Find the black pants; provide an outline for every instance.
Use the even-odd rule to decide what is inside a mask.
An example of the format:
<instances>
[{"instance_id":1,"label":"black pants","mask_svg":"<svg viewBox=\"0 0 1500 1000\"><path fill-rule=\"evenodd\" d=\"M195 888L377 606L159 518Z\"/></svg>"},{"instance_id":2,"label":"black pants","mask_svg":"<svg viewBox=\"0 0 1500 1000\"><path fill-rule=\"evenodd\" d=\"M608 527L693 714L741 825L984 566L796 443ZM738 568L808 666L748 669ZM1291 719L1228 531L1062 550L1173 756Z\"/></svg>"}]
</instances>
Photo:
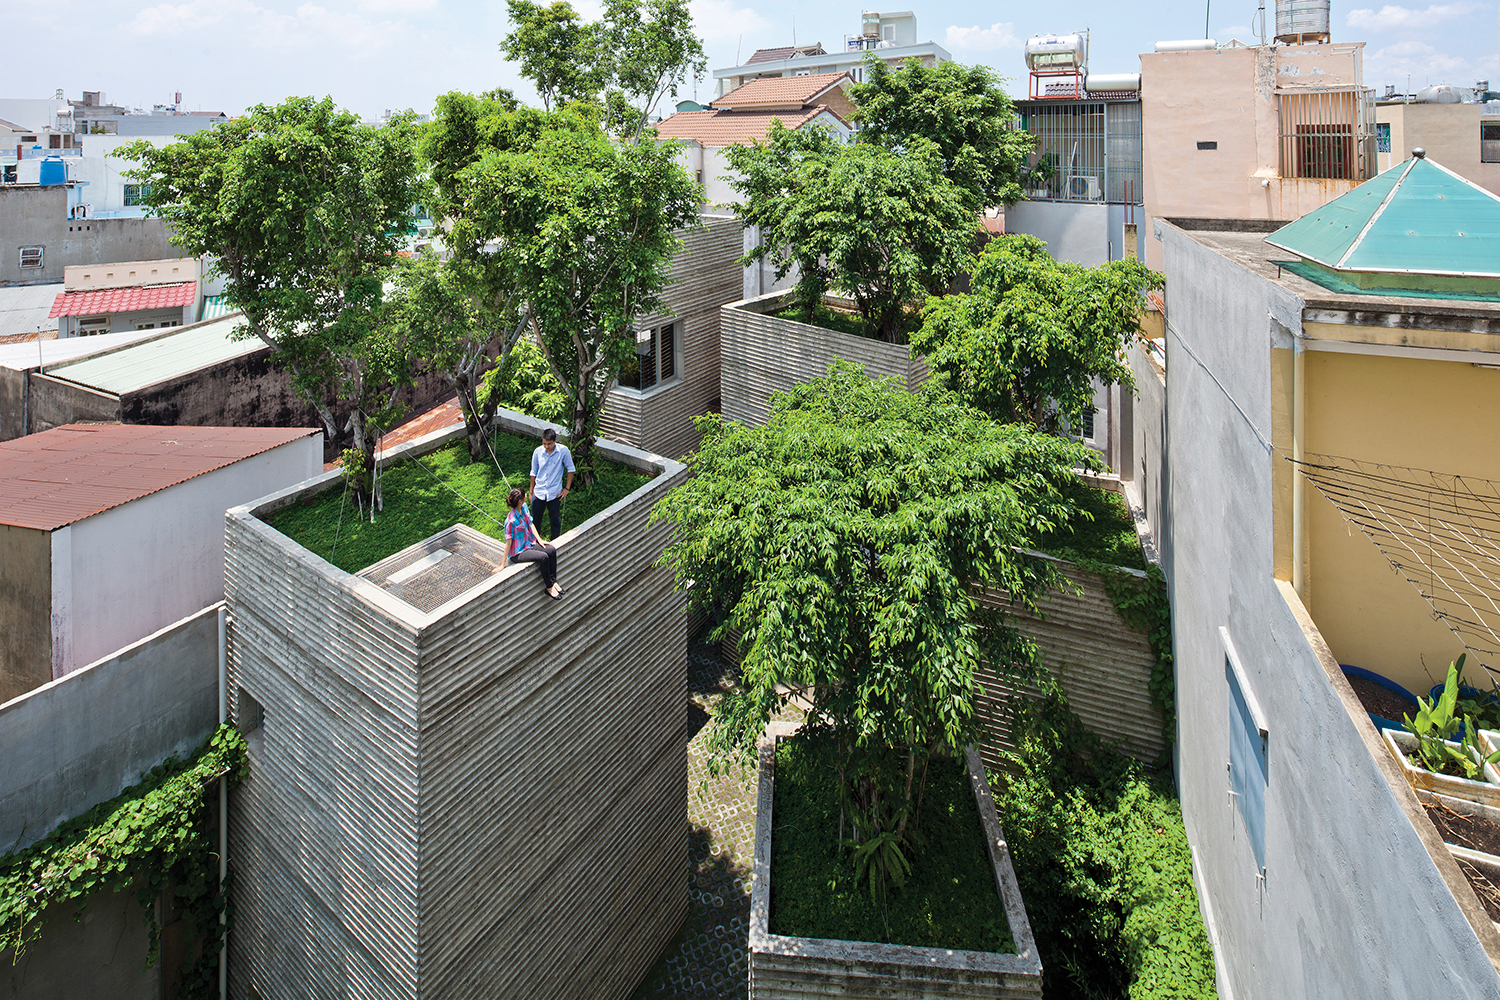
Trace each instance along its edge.
<instances>
[{"instance_id":1,"label":"black pants","mask_svg":"<svg viewBox=\"0 0 1500 1000\"><path fill-rule=\"evenodd\" d=\"M554 540L561 534L561 497L555 497L550 500L544 500L534 496L530 507L533 524L539 532L541 525L541 515L544 510L549 513L551 530L549 538Z\"/></svg>"},{"instance_id":2,"label":"black pants","mask_svg":"<svg viewBox=\"0 0 1500 1000\"><path fill-rule=\"evenodd\" d=\"M556 579L557 556L555 546L543 542L543 544L526 549L512 557L513 562L539 562L545 588L550 589Z\"/></svg>"}]
</instances>

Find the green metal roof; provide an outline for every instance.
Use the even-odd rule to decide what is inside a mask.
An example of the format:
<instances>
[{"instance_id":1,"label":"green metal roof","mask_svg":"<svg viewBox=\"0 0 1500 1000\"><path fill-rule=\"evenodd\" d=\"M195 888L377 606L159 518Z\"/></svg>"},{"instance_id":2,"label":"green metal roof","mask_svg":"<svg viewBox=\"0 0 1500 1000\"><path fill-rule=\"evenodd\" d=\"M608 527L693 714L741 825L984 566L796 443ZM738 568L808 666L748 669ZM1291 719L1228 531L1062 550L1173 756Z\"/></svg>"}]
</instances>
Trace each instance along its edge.
<instances>
[{"instance_id":1,"label":"green metal roof","mask_svg":"<svg viewBox=\"0 0 1500 1000\"><path fill-rule=\"evenodd\" d=\"M221 295L206 296L203 301L202 312L199 318L200 322L219 318L228 315L236 310L230 303L227 295Z\"/></svg>"},{"instance_id":2,"label":"green metal roof","mask_svg":"<svg viewBox=\"0 0 1500 1000\"><path fill-rule=\"evenodd\" d=\"M48 369L47 374L116 395L153 385L249 354L266 346L258 339L231 340L230 333L243 322L238 313L227 317L188 326L161 336L105 354Z\"/></svg>"},{"instance_id":3,"label":"green metal roof","mask_svg":"<svg viewBox=\"0 0 1500 1000\"><path fill-rule=\"evenodd\" d=\"M1500 278L1500 198L1427 158L1412 158L1271 234L1266 242L1338 271L1459 276L1473 278Z\"/></svg>"}]
</instances>

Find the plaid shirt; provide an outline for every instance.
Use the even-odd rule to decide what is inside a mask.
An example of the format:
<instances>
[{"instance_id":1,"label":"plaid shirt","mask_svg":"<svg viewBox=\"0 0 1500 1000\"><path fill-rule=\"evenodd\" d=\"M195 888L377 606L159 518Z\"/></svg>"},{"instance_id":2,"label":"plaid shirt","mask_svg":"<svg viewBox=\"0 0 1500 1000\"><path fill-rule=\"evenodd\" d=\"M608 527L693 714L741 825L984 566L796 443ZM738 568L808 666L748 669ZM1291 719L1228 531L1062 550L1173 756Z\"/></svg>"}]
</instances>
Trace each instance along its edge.
<instances>
[{"instance_id":1,"label":"plaid shirt","mask_svg":"<svg viewBox=\"0 0 1500 1000\"><path fill-rule=\"evenodd\" d=\"M509 515L505 523L505 538L507 542L507 557L512 558L520 552L534 544L540 544L540 540L534 529L528 507L523 503Z\"/></svg>"}]
</instances>

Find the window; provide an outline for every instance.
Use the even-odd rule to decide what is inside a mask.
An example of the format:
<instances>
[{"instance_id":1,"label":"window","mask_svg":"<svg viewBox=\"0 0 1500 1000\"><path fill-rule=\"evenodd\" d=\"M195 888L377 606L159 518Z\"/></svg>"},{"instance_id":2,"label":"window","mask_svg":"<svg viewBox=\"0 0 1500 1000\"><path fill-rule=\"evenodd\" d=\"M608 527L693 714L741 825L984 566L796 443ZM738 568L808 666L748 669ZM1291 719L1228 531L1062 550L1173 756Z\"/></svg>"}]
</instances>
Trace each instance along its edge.
<instances>
[{"instance_id":1,"label":"window","mask_svg":"<svg viewBox=\"0 0 1500 1000\"><path fill-rule=\"evenodd\" d=\"M1391 127L1390 123L1377 123L1376 128L1376 140L1377 152L1382 152L1387 153L1391 152Z\"/></svg>"},{"instance_id":2,"label":"window","mask_svg":"<svg viewBox=\"0 0 1500 1000\"><path fill-rule=\"evenodd\" d=\"M24 143L36 143L39 138L35 135L23 135L20 140Z\"/></svg>"},{"instance_id":3,"label":"window","mask_svg":"<svg viewBox=\"0 0 1500 1000\"><path fill-rule=\"evenodd\" d=\"M49 148L54 149L62 148L62 136L57 134L53 134L49 136Z\"/></svg>"},{"instance_id":4,"label":"window","mask_svg":"<svg viewBox=\"0 0 1500 1000\"><path fill-rule=\"evenodd\" d=\"M44 247L40 246L19 247L19 267L24 268L42 268L44 259Z\"/></svg>"},{"instance_id":5,"label":"window","mask_svg":"<svg viewBox=\"0 0 1500 1000\"><path fill-rule=\"evenodd\" d=\"M236 721L240 731L247 734L263 725L265 715L263 706L247 691L241 686L238 690L238 708Z\"/></svg>"},{"instance_id":6,"label":"window","mask_svg":"<svg viewBox=\"0 0 1500 1000\"><path fill-rule=\"evenodd\" d=\"M152 190L151 184L125 184L124 189L124 206L129 207L142 206L146 204Z\"/></svg>"},{"instance_id":7,"label":"window","mask_svg":"<svg viewBox=\"0 0 1500 1000\"><path fill-rule=\"evenodd\" d=\"M1500 162L1500 122L1481 122L1481 162L1494 163Z\"/></svg>"},{"instance_id":8,"label":"window","mask_svg":"<svg viewBox=\"0 0 1500 1000\"><path fill-rule=\"evenodd\" d=\"M1229 761L1230 795L1247 833L1260 874L1265 870L1265 797L1268 784L1268 729L1258 702L1250 688L1226 629L1220 628L1225 650L1225 672L1229 695Z\"/></svg>"},{"instance_id":9,"label":"window","mask_svg":"<svg viewBox=\"0 0 1500 1000\"><path fill-rule=\"evenodd\" d=\"M78 336L89 336L107 333L110 331L110 317L106 315L79 318Z\"/></svg>"},{"instance_id":10,"label":"window","mask_svg":"<svg viewBox=\"0 0 1500 1000\"><path fill-rule=\"evenodd\" d=\"M619 386L637 390L648 390L677 376L676 340L674 324L668 324L655 329L637 332L636 355L622 366L618 382Z\"/></svg>"},{"instance_id":11,"label":"window","mask_svg":"<svg viewBox=\"0 0 1500 1000\"><path fill-rule=\"evenodd\" d=\"M1376 174L1373 91L1361 88L1280 95L1281 177L1365 180Z\"/></svg>"}]
</instances>

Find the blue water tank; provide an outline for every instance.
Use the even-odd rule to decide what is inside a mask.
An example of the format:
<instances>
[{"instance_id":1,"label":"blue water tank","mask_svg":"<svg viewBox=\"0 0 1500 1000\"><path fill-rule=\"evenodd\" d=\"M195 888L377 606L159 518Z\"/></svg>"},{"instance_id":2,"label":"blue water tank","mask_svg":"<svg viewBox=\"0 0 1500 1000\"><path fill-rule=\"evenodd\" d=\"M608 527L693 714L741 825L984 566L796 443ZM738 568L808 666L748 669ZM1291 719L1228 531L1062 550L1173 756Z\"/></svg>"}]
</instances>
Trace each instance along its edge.
<instances>
[{"instance_id":1,"label":"blue water tank","mask_svg":"<svg viewBox=\"0 0 1500 1000\"><path fill-rule=\"evenodd\" d=\"M48 156L42 160L39 167L40 171L39 183L43 186L65 185L67 178L67 171L65 161L59 156Z\"/></svg>"}]
</instances>

